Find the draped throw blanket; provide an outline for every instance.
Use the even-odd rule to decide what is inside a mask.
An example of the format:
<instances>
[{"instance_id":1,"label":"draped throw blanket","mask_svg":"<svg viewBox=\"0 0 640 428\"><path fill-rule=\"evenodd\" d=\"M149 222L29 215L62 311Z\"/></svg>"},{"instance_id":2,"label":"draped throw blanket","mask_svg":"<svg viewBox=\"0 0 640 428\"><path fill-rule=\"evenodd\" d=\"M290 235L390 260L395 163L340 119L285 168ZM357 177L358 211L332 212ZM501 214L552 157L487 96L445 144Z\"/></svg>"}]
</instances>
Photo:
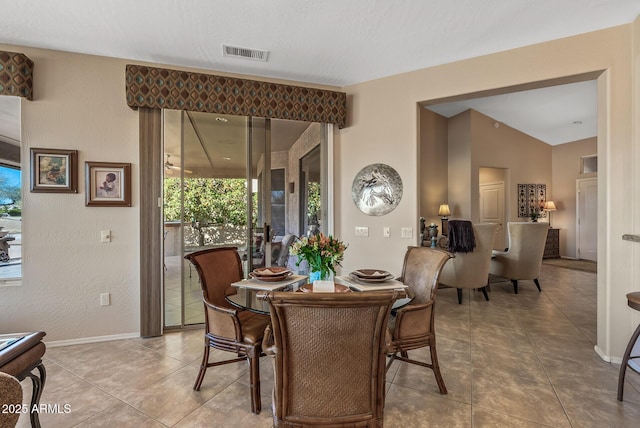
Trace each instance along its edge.
<instances>
[{"instance_id":1,"label":"draped throw blanket","mask_svg":"<svg viewBox=\"0 0 640 428\"><path fill-rule=\"evenodd\" d=\"M457 220L449 220L448 225L449 225L448 238L448 251L456 253L465 253L472 252L476 245L472 222L471 221Z\"/></svg>"}]
</instances>

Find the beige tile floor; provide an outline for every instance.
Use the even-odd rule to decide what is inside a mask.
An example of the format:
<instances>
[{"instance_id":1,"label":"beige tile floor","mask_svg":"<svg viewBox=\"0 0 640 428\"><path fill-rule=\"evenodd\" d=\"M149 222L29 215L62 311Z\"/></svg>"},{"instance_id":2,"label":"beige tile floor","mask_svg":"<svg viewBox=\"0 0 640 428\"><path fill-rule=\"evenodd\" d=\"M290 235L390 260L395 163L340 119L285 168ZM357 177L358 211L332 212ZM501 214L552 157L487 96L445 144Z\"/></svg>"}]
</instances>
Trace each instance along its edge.
<instances>
[{"instance_id":1,"label":"beige tile floor","mask_svg":"<svg viewBox=\"0 0 640 428\"><path fill-rule=\"evenodd\" d=\"M385 410L385 427L638 427L640 419L640 375L628 374L624 403L616 400L618 367L602 361L593 351L596 333L596 282L594 274L544 266L540 279L544 291L540 294L530 280L521 283L520 294L514 295L510 283L493 284L489 302L485 302L480 291L465 292L462 306L458 305L455 289L439 290L436 314L438 352L449 395L439 395L433 375L429 370L396 361L387 375L388 387ZM134 339L47 349L45 362L49 374L41 403L71 407L69 413L45 413L40 416L45 427L271 427L270 390L273 384L271 366L264 359L261 368L263 412L257 416L250 412L247 364L241 363L210 369L199 392L192 390L202 352L202 330L189 330L149 339ZM22 415L18 427L28 427L28 416ZM631 310L621 301L619 310ZM24 381L26 395L30 393L30 385ZM427 352L419 352L426 359Z\"/></svg>"}]
</instances>

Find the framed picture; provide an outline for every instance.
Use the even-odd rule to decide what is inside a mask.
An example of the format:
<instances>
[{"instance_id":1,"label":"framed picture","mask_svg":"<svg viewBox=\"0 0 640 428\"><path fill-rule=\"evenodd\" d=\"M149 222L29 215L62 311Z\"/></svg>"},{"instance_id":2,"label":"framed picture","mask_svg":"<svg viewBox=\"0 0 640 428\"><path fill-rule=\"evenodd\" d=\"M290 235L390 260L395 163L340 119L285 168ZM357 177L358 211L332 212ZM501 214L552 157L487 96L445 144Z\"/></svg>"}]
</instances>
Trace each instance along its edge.
<instances>
[{"instance_id":1,"label":"framed picture","mask_svg":"<svg viewBox=\"0 0 640 428\"><path fill-rule=\"evenodd\" d=\"M127 206L131 206L131 163L85 162L86 206L103 206L108 207Z\"/></svg>"},{"instance_id":2,"label":"framed picture","mask_svg":"<svg viewBox=\"0 0 640 428\"><path fill-rule=\"evenodd\" d=\"M31 192L54 193L77 193L77 158L78 154L77 150L46 149L42 148L31 148Z\"/></svg>"}]
</instances>

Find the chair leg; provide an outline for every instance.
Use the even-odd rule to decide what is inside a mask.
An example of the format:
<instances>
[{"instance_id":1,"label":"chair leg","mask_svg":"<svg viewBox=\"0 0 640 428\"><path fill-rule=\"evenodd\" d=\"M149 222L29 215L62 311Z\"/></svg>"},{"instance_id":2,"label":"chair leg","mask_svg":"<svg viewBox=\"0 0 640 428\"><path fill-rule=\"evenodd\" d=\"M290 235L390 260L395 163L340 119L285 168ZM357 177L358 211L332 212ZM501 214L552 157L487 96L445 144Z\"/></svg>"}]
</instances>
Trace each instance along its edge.
<instances>
[{"instance_id":1,"label":"chair leg","mask_svg":"<svg viewBox=\"0 0 640 428\"><path fill-rule=\"evenodd\" d=\"M209 339L205 336L205 346L204 350L203 357L199 373L193 388L195 391L199 391L206 372L209 358L210 347L210 343Z\"/></svg>"},{"instance_id":2,"label":"chair leg","mask_svg":"<svg viewBox=\"0 0 640 428\"><path fill-rule=\"evenodd\" d=\"M45 383L46 379L46 371L44 366L41 362L36 368L38 369L40 377L36 376L33 372L26 375L31 378L33 387L31 403L30 408L30 420L32 428L40 428L41 426L39 419L39 410L34 411L34 409L38 409L40 400Z\"/></svg>"},{"instance_id":3,"label":"chair leg","mask_svg":"<svg viewBox=\"0 0 640 428\"><path fill-rule=\"evenodd\" d=\"M640 336L640 325L638 325L631 338L626 348L620 367L618 387L617 398L619 401L623 401L623 397L624 383L627 366L629 360L631 356L631 353L636 343Z\"/></svg>"},{"instance_id":4,"label":"chair leg","mask_svg":"<svg viewBox=\"0 0 640 428\"><path fill-rule=\"evenodd\" d=\"M260 382L259 365L259 352L254 351L250 354L253 354L248 358L250 367L250 378L251 400L251 407L253 413L258 414L261 412Z\"/></svg>"},{"instance_id":5,"label":"chair leg","mask_svg":"<svg viewBox=\"0 0 640 428\"><path fill-rule=\"evenodd\" d=\"M489 297L487 291L487 286L485 286L480 289L482 292L484 296L486 301L489 301Z\"/></svg>"},{"instance_id":6,"label":"chair leg","mask_svg":"<svg viewBox=\"0 0 640 428\"><path fill-rule=\"evenodd\" d=\"M429 347L430 349L432 368L434 372L436 380L440 393L444 395L448 393L447 389L440 371L437 355L436 346L435 336L433 336Z\"/></svg>"},{"instance_id":7,"label":"chair leg","mask_svg":"<svg viewBox=\"0 0 640 428\"><path fill-rule=\"evenodd\" d=\"M517 280L511 280L514 288L514 293L517 294L518 294L518 284Z\"/></svg>"},{"instance_id":8,"label":"chair leg","mask_svg":"<svg viewBox=\"0 0 640 428\"><path fill-rule=\"evenodd\" d=\"M540 292L541 292L541 288L539 282L537 278L536 278L533 280L539 291Z\"/></svg>"},{"instance_id":9,"label":"chair leg","mask_svg":"<svg viewBox=\"0 0 640 428\"><path fill-rule=\"evenodd\" d=\"M462 290L461 288L457 288L457 292L458 302L460 305L462 302Z\"/></svg>"}]
</instances>

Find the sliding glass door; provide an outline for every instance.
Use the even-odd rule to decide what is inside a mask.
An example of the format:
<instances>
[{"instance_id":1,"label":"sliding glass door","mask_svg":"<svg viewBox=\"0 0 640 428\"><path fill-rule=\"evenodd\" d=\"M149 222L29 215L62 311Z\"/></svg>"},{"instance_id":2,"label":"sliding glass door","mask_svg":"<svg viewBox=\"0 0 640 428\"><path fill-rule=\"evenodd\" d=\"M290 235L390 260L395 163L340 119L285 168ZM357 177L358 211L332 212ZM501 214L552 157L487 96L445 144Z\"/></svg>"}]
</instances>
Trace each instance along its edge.
<instances>
[{"instance_id":1,"label":"sliding glass door","mask_svg":"<svg viewBox=\"0 0 640 428\"><path fill-rule=\"evenodd\" d=\"M306 177L302 182L300 172L313 170L312 177L317 177L321 169L319 156L308 156L309 152L317 153L327 144L321 130L327 128L317 124L226 115L166 110L164 114L164 308L165 328L182 327L205 322L198 275L190 264L183 258L185 254L203 249L227 246L235 246L241 258L245 275L256 267L269 266L275 263L288 263L282 241L287 234L299 235L308 222L306 214L299 215L310 207L305 201L302 212L300 201L306 199L293 189L309 189Z\"/></svg>"}]
</instances>

